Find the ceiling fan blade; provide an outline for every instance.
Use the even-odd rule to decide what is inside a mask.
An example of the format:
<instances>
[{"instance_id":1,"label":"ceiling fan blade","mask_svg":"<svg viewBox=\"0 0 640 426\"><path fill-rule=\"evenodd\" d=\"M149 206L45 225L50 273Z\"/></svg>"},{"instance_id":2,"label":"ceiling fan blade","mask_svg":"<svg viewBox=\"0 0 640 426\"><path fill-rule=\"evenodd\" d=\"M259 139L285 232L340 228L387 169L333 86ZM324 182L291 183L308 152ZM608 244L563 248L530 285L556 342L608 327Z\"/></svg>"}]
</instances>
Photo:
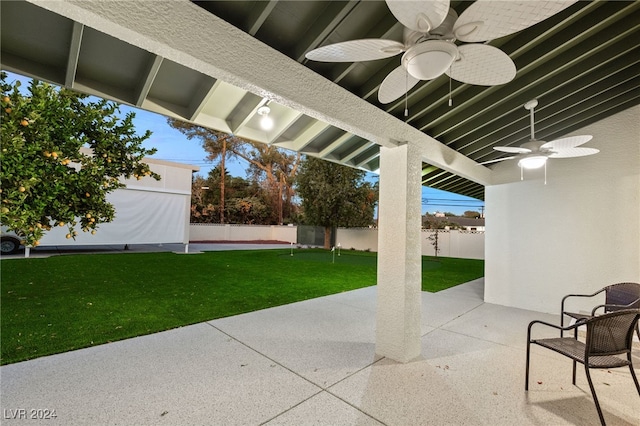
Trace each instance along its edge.
<instances>
[{"instance_id":1,"label":"ceiling fan blade","mask_svg":"<svg viewBox=\"0 0 640 426\"><path fill-rule=\"evenodd\" d=\"M520 31L554 15L576 2L576 0L558 1L477 1L472 4L461 14L454 27L454 33L457 39L464 42L481 42L496 39Z\"/></svg>"},{"instance_id":2,"label":"ceiling fan blade","mask_svg":"<svg viewBox=\"0 0 640 426\"><path fill-rule=\"evenodd\" d=\"M438 27L443 22L449 11L450 4L449 0L416 1L396 0L386 0L387 5L392 13L401 24L415 31L426 33Z\"/></svg>"},{"instance_id":3,"label":"ceiling fan blade","mask_svg":"<svg viewBox=\"0 0 640 426\"><path fill-rule=\"evenodd\" d=\"M404 45L398 41L383 39L358 39L324 46L310 51L306 53L305 57L310 60L328 62L357 62L374 60L388 58L396 55L404 51Z\"/></svg>"},{"instance_id":4,"label":"ceiling fan blade","mask_svg":"<svg viewBox=\"0 0 640 426\"><path fill-rule=\"evenodd\" d=\"M566 158L579 157L591 155L595 154L599 152L599 150L594 148L569 148L567 149L563 149L558 152L553 153L548 156L551 158Z\"/></svg>"},{"instance_id":5,"label":"ceiling fan blade","mask_svg":"<svg viewBox=\"0 0 640 426\"><path fill-rule=\"evenodd\" d=\"M405 94L420 81L414 77L410 75L402 65L400 65L390 73L387 76L383 81L378 91L378 98L381 103L386 104L392 102Z\"/></svg>"},{"instance_id":6,"label":"ceiling fan blade","mask_svg":"<svg viewBox=\"0 0 640 426\"><path fill-rule=\"evenodd\" d=\"M526 148L519 147L501 146L496 146L492 148L497 151L509 153L524 154L532 152L530 149Z\"/></svg>"},{"instance_id":7,"label":"ceiling fan blade","mask_svg":"<svg viewBox=\"0 0 640 426\"><path fill-rule=\"evenodd\" d=\"M578 136L573 136L559 139L548 142L542 145L540 149L564 150L574 148L579 146L591 140L593 136L589 135L582 135Z\"/></svg>"},{"instance_id":8,"label":"ceiling fan blade","mask_svg":"<svg viewBox=\"0 0 640 426\"><path fill-rule=\"evenodd\" d=\"M516 158L515 156L511 156L509 157L505 157L493 160L486 161L484 162L478 163L478 165L482 165L494 163L506 160L508 160Z\"/></svg>"},{"instance_id":9,"label":"ceiling fan blade","mask_svg":"<svg viewBox=\"0 0 640 426\"><path fill-rule=\"evenodd\" d=\"M491 86L504 84L512 80L516 74L516 66L509 56L498 48L489 45L479 44L466 44L458 47L459 55L460 59L453 62L446 74L458 81L469 84L485 86Z\"/></svg>"}]
</instances>

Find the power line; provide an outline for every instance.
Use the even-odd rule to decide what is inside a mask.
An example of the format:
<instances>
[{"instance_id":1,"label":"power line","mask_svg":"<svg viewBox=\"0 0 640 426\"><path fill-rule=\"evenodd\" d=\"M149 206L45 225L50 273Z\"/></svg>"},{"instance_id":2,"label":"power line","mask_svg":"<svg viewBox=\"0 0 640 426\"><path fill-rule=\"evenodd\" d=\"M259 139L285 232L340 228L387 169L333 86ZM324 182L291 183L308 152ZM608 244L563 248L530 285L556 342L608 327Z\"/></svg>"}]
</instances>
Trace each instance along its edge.
<instances>
[{"instance_id":1,"label":"power line","mask_svg":"<svg viewBox=\"0 0 640 426\"><path fill-rule=\"evenodd\" d=\"M435 200L431 198L427 199L426 198L422 200L422 204L433 204L437 205L439 203L433 203L433 201L441 201L447 203L469 204L474 203L484 204L484 201L478 200L479 201L469 200L455 200L453 199L449 200L445 199L439 200Z\"/></svg>"},{"instance_id":2,"label":"power line","mask_svg":"<svg viewBox=\"0 0 640 426\"><path fill-rule=\"evenodd\" d=\"M484 202L480 200L467 200L445 199L426 199L426 198L422 200L422 206L436 206L459 207L467 207L480 208L484 207ZM477 203L479 204L472 204Z\"/></svg>"},{"instance_id":3,"label":"power line","mask_svg":"<svg viewBox=\"0 0 640 426\"><path fill-rule=\"evenodd\" d=\"M429 202L429 200L440 201L461 202L474 202L483 203L485 202L481 200L469 199L458 199L438 198L434 198L430 197L428 198L422 198L423 202Z\"/></svg>"},{"instance_id":4,"label":"power line","mask_svg":"<svg viewBox=\"0 0 640 426\"><path fill-rule=\"evenodd\" d=\"M483 208L484 206L478 205L474 205L454 204L429 204L429 206L451 207L463 207L474 208L478 209L479 208Z\"/></svg>"}]
</instances>

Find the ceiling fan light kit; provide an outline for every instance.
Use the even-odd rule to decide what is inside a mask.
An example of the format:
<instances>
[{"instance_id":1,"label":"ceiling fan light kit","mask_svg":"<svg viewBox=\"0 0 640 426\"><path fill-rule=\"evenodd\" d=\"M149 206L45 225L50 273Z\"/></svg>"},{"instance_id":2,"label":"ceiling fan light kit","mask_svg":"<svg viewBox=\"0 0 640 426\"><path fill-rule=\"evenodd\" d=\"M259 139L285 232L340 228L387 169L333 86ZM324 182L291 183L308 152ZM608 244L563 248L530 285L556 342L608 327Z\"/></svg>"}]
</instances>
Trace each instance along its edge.
<instances>
[{"instance_id":1,"label":"ceiling fan light kit","mask_svg":"<svg viewBox=\"0 0 640 426\"><path fill-rule=\"evenodd\" d=\"M537 169L543 167L546 163L548 157L540 155L535 155L533 156L526 157L519 160L518 165L523 168L528 169Z\"/></svg>"},{"instance_id":2,"label":"ceiling fan light kit","mask_svg":"<svg viewBox=\"0 0 640 426\"><path fill-rule=\"evenodd\" d=\"M453 62L458 56L458 51L456 45L450 42L441 40L428 40L413 47L406 51L402 58L402 64L411 76L420 80L430 80L436 78L444 73L448 70Z\"/></svg>"}]
</instances>

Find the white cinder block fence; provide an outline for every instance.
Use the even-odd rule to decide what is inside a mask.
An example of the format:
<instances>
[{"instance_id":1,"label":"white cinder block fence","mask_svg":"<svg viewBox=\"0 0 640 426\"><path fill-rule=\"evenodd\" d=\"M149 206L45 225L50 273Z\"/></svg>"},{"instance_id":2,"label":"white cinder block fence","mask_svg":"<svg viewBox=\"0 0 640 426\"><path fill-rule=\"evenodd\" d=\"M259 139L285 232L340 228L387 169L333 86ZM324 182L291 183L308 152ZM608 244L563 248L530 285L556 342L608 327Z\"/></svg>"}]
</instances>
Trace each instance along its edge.
<instances>
[{"instance_id":1,"label":"white cinder block fence","mask_svg":"<svg viewBox=\"0 0 640 426\"><path fill-rule=\"evenodd\" d=\"M438 256L447 257L478 259L484 259L484 231L477 231L438 230ZM377 251L377 229L361 228L338 228L336 238L336 244L340 243L341 247L346 250L352 248L359 250L366 250ZM431 256L435 255L435 249L428 237L436 232L429 230L422 230L421 240L422 244L422 255L427 255Z\"/></svg>"},{"instance_id":2,"label":"white cinder block fence","mask_svg":"<svg viewBox=\"0 0 640 426\"><path fill-rule=\"evenodd\" d=\"M297 243L297 226L206 224L190 224L189 241L277 241ZM438 256L447 257L479 259L484 259L484 245L485 233L480 231L439 230L438 235ZM374 228L338 228L336 235L336 244L340 244L343 250L351 249L377 251L377 244L378 230ZM432 242L427 238L435 232L430 230L422 230L422 255L434 256L435 252Z\"/></svg>"},{"instance_id":3,"label":"white cinder block fence","mask_svg":"<svg viewBox=\"0 0 640 426\"><path fill-rule=\"evenodd\" d=\"M190 241L281 241L291 243L296 243L297 237L297 227L293 226L259 225L212 224L197 224L191 223L190 228L189 237Z\"/></svg>"}]
</instances>

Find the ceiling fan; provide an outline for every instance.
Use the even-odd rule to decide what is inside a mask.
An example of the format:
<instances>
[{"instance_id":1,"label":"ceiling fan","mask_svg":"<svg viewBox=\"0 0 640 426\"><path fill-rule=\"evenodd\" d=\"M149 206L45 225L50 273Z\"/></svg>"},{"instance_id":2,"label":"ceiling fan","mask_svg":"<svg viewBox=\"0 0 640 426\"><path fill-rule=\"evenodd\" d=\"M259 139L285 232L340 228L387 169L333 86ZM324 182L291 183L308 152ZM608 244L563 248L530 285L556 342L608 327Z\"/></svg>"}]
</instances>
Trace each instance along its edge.
<instances>
[{"instance_id":1,"label":"ceiling fan","mask_svg":"<svg viewBox=\"0 0 640 426\"><path fill-rule=\"evenodd\" d=\"M578 147L592 139L592 135L586 135L572 136L547 142L535 139L534 122L534 109L538 105L538 101L534 99L525 104L524 108L530 111L531 140L518 147L504 146L497 146L493 147L494 150L507 153L516 154L515 155L479 163L483 165L513 159L518 159L518 165L523 169L534 169L546 166L547 158L566 158L586 156L595 154L600 151L594 148Z\"/></svg>"},{"instance_id":2,"label":"ceiling fan","mask_svg":"<svg viewBox=\"0 0 640 426\"><path fill-rule=\"evenodd\" d=\"M400 65L383 80L378 92L378 100L384 104L392 102L406 93L420 81L434 79L445 73L455 80L468 84L490 86L507 83L516 76L516 66L508 55L496 47L477 43L495 39L523 30L559 12L576 1L487 1L479 0L470 5L460 16L449 6L449 0L410 1L402 0L385 0L391 12L405 28L402 42L386 39L366 39L354 40L328 45L309 51L305 57L310 60L328 62L357 62L388 58L404 52ZM473 44L455 45L456 40Z\"/></svg>"}]
</instances>

